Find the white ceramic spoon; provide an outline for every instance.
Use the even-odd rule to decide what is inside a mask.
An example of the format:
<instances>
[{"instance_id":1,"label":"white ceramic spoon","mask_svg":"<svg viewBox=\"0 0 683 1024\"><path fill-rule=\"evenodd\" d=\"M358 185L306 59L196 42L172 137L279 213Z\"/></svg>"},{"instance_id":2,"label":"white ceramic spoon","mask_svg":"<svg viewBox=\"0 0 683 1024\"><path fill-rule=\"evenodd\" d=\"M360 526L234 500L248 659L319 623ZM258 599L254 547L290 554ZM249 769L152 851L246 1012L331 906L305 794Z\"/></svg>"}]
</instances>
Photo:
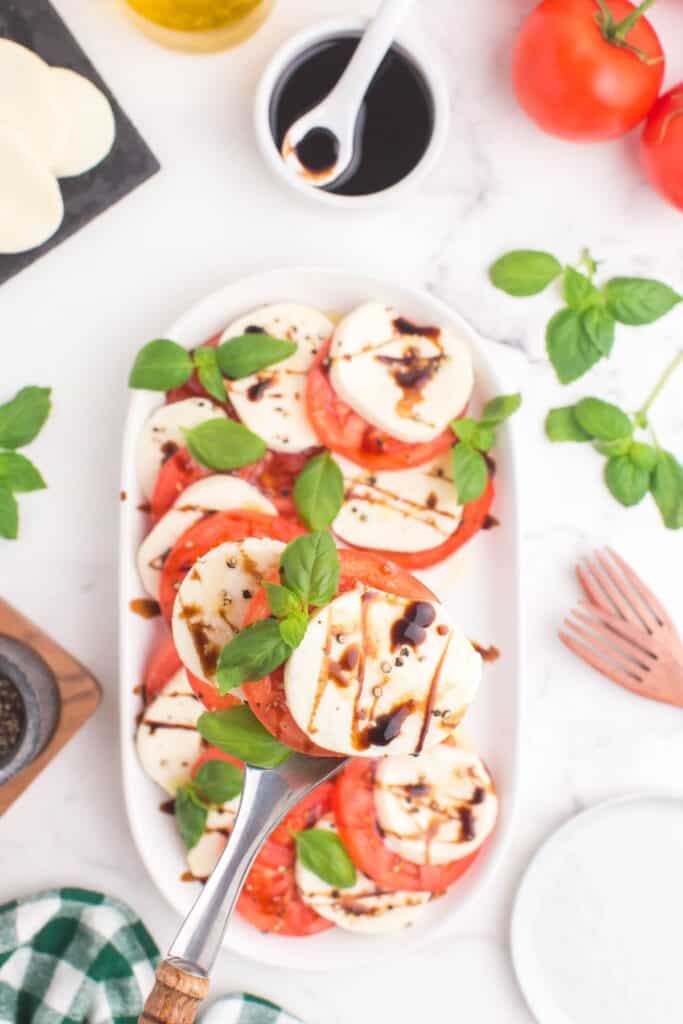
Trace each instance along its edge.
<instances>
[{"instance_id":1,"label":"white ceramic spoon","mask_svg":"<svg viewBox=\"0 0 683 1024\"><path fill-rule=\"evenodd\" d=\"M393 43L398 28L415 0L383 0L378 12L365 31L353 56L338 82L324 100L297 120L286 133L281 149L283 158L292 171L317 188L325 187L342 176L352 165L356 148L357 128L360 108L366 93L383 59ZM307 157L312 154L315 159L307 159L308 166L302 162L302 154Z\"/></svg>"}]
</instances>

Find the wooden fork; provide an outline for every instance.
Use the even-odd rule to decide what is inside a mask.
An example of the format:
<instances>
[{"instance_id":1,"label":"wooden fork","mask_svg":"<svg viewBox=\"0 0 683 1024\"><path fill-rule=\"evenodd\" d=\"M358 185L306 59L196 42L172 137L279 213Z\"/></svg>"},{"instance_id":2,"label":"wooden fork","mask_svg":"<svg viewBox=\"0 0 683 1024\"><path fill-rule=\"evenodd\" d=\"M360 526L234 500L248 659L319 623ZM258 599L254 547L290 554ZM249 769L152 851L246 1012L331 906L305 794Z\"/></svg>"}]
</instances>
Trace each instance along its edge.
<instances>
[{"instance_id":1,"label":"wooden fork","mask_svg":"<svg viewBox=\"0 0 683 1024\"><path fill-rule=\"evenodd\" d=\"M674 624L660 602L635 572L615 551L608 547L576 566L578 578L588 600L582 600L566 620L558 635L565 645L588 664L621 686L641 696L683 707L683 644Z\"/></svg>"}]
</instances>

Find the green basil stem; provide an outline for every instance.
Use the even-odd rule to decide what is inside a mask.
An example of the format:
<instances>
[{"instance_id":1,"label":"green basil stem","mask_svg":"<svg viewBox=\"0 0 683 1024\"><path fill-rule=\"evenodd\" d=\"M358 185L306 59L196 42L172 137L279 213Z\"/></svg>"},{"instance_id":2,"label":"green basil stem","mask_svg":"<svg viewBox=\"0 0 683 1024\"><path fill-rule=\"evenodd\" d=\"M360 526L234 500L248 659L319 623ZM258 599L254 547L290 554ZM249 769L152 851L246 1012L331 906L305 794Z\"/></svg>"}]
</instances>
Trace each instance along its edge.
<instances>
[{"instance_id":1,"label":"green basil stem","mask_svg":"<svg viewBox=\"0 0 683 1024\"><path fill-rule=\"evenodd\" d=\"M637 411L636 416L644 417L665 386L671 376L683 361L683 350L680 350L665 370L641 408Z\"/></svg>"}]
</instances>

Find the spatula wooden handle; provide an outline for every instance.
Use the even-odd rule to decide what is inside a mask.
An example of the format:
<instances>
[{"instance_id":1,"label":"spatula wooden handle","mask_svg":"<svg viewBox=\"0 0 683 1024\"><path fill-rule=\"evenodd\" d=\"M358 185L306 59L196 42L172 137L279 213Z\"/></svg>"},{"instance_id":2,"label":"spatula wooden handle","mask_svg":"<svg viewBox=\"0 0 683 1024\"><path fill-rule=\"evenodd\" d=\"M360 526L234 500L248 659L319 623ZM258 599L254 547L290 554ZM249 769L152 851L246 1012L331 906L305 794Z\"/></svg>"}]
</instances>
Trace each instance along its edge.
<instances>
[{"instance_id":1,"label":"spatula wooden handle","mask_svg":"<svg viewBox=\"0 0 683 1024\"><path fill-rule=\"evenodd\" d=\"M200 1005L207 997L209 989L209 977L193 972L188 966L176 961L162 961L157 969L155 986L146 1001L142 1014L139 1019L139 1024L193 1024Z\"/></svg>"}]
</instances>

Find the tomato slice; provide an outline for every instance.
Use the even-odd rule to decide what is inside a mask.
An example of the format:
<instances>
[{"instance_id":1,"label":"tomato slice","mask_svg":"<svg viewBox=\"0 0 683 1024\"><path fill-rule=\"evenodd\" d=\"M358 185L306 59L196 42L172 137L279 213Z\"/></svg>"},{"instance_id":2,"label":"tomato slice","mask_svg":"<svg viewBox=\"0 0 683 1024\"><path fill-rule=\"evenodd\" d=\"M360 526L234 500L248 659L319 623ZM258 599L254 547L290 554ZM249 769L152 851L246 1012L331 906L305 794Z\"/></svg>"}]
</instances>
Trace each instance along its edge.
<instances>
[{"instance_id":1,"label":"tomato slice","mask_svg":"<svg viewBox=\"0 0 683 1024\"><path fill-rule=\"evenodd\" d=\"M293 496L294 486L297 477L306 464L312 457L320 452L321 448L311 448L302 452L292 453L273 452L269 450L261 460L238 471L238 476L259 488L264 495L275 505L280 515L299 522L297 511Z\"/></svg>"},{"instance_id":2,"label":"tomato slice","mask_svg":"<svg viewBox=\"0 0 683 1024\"><path fill-rule=\"evenodd\" d=\"M191 774L194 779L203 764L209 761L216 760L224 761L234 765L240 768L244 767L243 762L238 759L214 746L209 746L203 750L193 765L191 770Z\"/></svg>"},{"instance_id":3,"label":"tomato slice","mask_svg":"<svg viewBox=\"0 0 683 1024\"><path fill-rule=\"evenodd\" d=\"M281 517L267 515L255 512L235 510L236 511L211 513L190 527L178 540L167 556L161 574L159 599L162 611L167 621L171 621L174 602L178 587L197 559L223 542L244 540L251 537L270 538L287 543L304 532L303 528Z\"/></svg>"},{"instance_id":4,"label":"tomato slice","mask_svg":"<svg viewBox=\"0 0 683 1024\"><path fill-rule=\"evenodd\" d=\"M144 697L146 703L150 703L160 692L178 670L183 667L172 638L169 634L155 650L147 664L144 677Z\"/></svg>"},{"instance_id":5,"label":"tomato slice","mask_svg":"<svg viewBox=\"0 0 683 1024\"><path fill-rule=\"evenodd\" d=\"M301 729L293 718L286 701L284 679L284 666L260 680L243 684L242 688L250 708L268 731L283 743L295 751L313 756L325 756L332 757L338 755L316 745ZM413 600L435 600L434 594L414 577L385 558L359 550L341 549L339 553L341 568L339 592L351 589L360 581L371 587ZM268 617L270 613L267 597L264 588L259 588L250 602L245 618L245 626Z\"/></svg>"},{"instance_id":6,"label":"tomato slice","mask_svg":"<svg viewBox=\"0 0 683 1024\"><path fill-rule=\"evenodd\" d=\"M403 568L413 570L430 567L446 559L469 540L481 529L485 522L494 498L494 487L490 477L485 490L479 499L464 505L462 519L453 534L437 547L418 552L405 552L379 551L375 552L378 556L388 558Z\"/></svg>"},{"instance_id":7,"label":"tomato slice","mask_svg":"<svg viewBox=\"0 0 683 1024\"><path fill-rule=\"evenodd\" d=\"M190 686L196 695L208 711L218 711L237 706L242 703L238 698L230 694L221 695L215 687L191 673L186 667L185 669L186 676Z\"/></svg>"},{"instance_id":8,"label":"tomato slice","mask_svg":"<svg viewBox=\"0 0 683 1024\"><path fill-rule=\"evenodd\" d=\"M339 397L332 386L326 364L330 343L320 348L308 376L306 398L308 415L322 445L364 467L377 470L403 469L424 464L449 449L455 440L452 431L448 428L432 441L413 444L400 441L372 426ZM464 408L458 416L465 413Z\"/></svg>"},{"instance_id":9,"label":"tomato slice","mask_svg":"<svg viewBox=\"0 0 683 1024\"><path fill-rule=\"evenodd\" d=\"M266 840L251 868L237 903L237 910L248 922L261 931L293 936L311 935L329 929L333 924L322 918L302 901L297 888L295 878L295 842L290 831L298 831L313 827L321 817L331 809L334 784L327 782L319 786L292 810Z\"/></svg>"},{"instance_id":10,"label":"tomato slice","mask_svg":"<svg viewBox=\"0 0 683 1024\"><path fill-rule=\"evenodd\" d=\"M150 503L152 520L154 524L169 510L177 498L188 486L205 477L211 475L212 471L194 461L186 448L180 448L162 464L157 476Z\"/></svg>"},{"instance_id":11,"label":"tomato slice","mask_svg":"<svg viewBox=\"0 0 683 1024\"><path fill-rule=\"evenodd\" d=\"M354 863L380 887L389 891L399 890L441 892L451 885L465 873L483 848L459 860L446 865L419 865L404 859L384 844L376 813L374 795L376 764L372 759L354 758L347 763L338 776L333 797L333 807L340 836Z\"/></svg>"}]
</instances>

